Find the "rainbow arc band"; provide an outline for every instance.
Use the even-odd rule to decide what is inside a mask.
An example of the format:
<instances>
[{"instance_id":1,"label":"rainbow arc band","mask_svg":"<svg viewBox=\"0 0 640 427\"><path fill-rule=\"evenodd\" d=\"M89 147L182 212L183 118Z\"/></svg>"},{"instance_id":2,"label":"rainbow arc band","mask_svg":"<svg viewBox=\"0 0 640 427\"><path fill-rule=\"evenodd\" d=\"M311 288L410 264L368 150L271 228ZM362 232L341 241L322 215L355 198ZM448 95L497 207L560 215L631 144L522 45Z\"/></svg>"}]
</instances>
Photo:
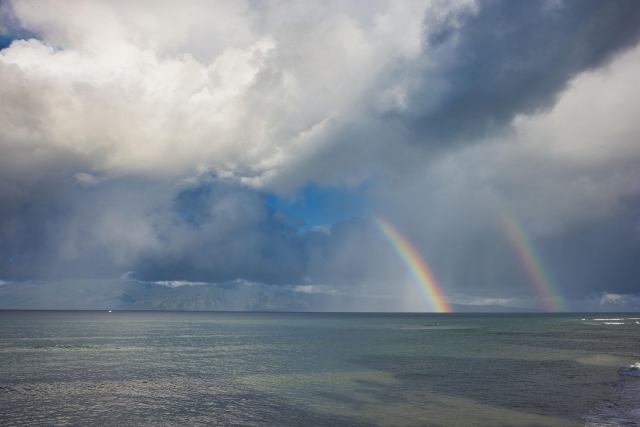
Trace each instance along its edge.
<instances>
[{"instance_id":1,"label":"rainbow arc band","mask_svg":"<svg viewBox=\"0 0 640 427\"><path fill-rule=\"evenodd\" d=\"M421 293L432 309L437 312L453 312L452 308L446 300L438 284L428 266L414 246L390 223L384 219L378 216L373 216L373 221L378 227L389 241L412 273L420 287Z\"/></svg>"},{"instance_id":2,"label":"rainbow arc band","mask_svg":"<svg viewBox=\"0 0 640 427\"><path fill-rule=\"evenodd\" d=\"M504 205L499 204L502 228L526 272L540 300L544 310L550 312L558 312L567 311L563 299L554 285L549 275L545 270L534 248L522 227L521 227L514 214L509 211Z\"/></svg>"}]
</instances>

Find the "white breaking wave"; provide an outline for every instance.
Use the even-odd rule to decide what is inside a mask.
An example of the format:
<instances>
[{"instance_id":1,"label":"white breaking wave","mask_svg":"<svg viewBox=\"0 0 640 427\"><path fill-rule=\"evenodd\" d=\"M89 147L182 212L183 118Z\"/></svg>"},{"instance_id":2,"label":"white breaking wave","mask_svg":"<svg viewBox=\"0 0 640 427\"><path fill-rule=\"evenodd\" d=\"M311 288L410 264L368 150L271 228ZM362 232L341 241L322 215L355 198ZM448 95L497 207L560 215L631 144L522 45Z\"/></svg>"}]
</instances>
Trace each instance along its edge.
<instances>
[{"instance_id":1,"label":"white breaking wave","mask_svg":"<svg viewBox=\"0 0 640 427\"><path fill-rule=\"evenodd\" d=\"M638 363L633 364L626 368L625 368L621 371L624 376L636 376L640 377L640 362L636 362Z\"/></svg>"}]
</instances>

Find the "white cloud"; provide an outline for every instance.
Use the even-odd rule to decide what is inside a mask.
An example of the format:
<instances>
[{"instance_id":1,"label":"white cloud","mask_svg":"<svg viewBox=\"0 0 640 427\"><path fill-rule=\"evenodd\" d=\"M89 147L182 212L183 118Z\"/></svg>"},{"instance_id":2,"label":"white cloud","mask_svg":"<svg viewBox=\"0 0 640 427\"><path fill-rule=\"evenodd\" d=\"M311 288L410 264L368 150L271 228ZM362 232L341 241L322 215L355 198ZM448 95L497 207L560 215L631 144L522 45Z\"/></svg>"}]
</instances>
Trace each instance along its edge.
<instances>
[{"instance_id":1,"label":"white cloud","mask_svg":"<svg viewBox=\"0 0 640 427\"><path fill-rule=\"evenodd\" d=\"M73 3L17 0L12 4L21 25L49 41L18 40L0 53L0 73L3 82L0 98L4 120L0 129L0 146L7 154L25 145L38 149L54 148L83 158L91 167L83 173L110 176L128 174L162 177L189 176L204 168L253 186L266 186L283 171L306 161L335 137L335 129L362 113L354 106L370 91L380 71L399 57L415 56L420 50L422 12L429 1L390 2L369 15L343 5L310 2L293 7L268 2L259 7L240 1L233 5L215 2L161 3L127 2L82 1ZM296 182L304 182L309 176L295 176Z\"/></svg>"},{"instance_id":2,"label":"white cloud","mask_svg":"<svg viewBox=\"0 0 640 427\"><path fill-rule=\"evenodd\" d=\"M456 294L448 299L450 302L459 304L472 305L482 306L487 305L497 305L518 307L523 306L524 301L522 299L510 298L491 298L483 297L471 296L460 294Z\"/></svg>"},{"instance_id":3,"label":"white cloud","mask_svg":"<svg viewBox=\"0 0 640 427\"><path fill-rule=\"evenodd\" d=\"M243 279L238 279L233 281L221 283L206 282L192 281L183 280L163 281L159 281L149 282L158 285L174 288L186 286L193 286L216 285L223 285L246 286L268 286L262 283L251 281Z\"/></svg>"},{"instance_id":4,"label":"white cloud","mask_svg":"<svg viewBox=\"0 0 640 427\"><path fill-rule=\"evenodd\" d=\"M603 294L600 300L600 304L625 304L626 300L625 296L619 294L607 293L603 293Z\"/></svg>"},{"instance_id":5,"label":"white cloud","mask_svg":"<svg viewBox=\"0 0 640 427\"><path fill-rule=\"evenodd\" d=\"M343 294L330 286L316 285L300 285L293 288L293 291L296 292L311 294L325 294L338 295Z\"/></svg>"},{"instance_id":6,"label":"white cloud","mask_svg":"<svg viewBox=\"0 0 640 427\"><path fill-rule=\"evenodd\" d=\"M155 282L151 282L151 283L168 287L173 288L187 286L197 286L208 285L211 283L203 282L179 281L157 281Z\"/></svg>"}]
</instances>

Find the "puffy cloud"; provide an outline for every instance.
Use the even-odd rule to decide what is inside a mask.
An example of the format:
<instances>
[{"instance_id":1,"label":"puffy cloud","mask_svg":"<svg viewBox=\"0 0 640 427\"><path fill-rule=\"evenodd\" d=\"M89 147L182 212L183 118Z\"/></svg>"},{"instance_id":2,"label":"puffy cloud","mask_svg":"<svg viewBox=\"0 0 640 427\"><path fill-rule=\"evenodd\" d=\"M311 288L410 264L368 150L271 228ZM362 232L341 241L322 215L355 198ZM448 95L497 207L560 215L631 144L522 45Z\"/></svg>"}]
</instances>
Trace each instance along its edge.
<instances>
[{"instance_id":1,"label":"puffy cloud","mask_svg":"<svg viewBox=\"0 0 640 427\"><path fill-rule=\"evenodd\" d=\"M617 294L608 293L604 293L600 301L601 304L611 303L616 304L623 304L625 303L623 295Z\"/></svg>"},{"instance_id":2,"label":"puffy cloud","mask_svg":"<svg viewBox=\"0 0 640 427\"><path fill-rule=\"evenodd\" d=\"M16 40L0 54L5 93L2 97L7 123L0 136L5 152L28 143L35 149L57 150L81 157L94 171L111 175L179 176L210 170L255 186L265 185L283 169L310 157L327 140L335 139L335 128L350 120L357 103L370 88L380 70L397 55L410 55L420 46L420 3L389 6L387 13L374 13L364 23L333 4L325 8L313 2L293 9L269 3L259 8L240 2L235 6L191 2L178 7L167 2L147 9L144 3L83 1L74 3L60 2L16 1L12 3L15 20L42 39ZM219 28L214 34L201 32L210 27Z\"/></svg>"},{"instance_id":3,"label":"puffy cloud","mask_svg":"<svg viewBox=\"0 0 640 427\"><path fill-rule=\"evenodd\" d=\"M290 189L310 179L330 183L350 177L362 181L380 164L405 162L414 150L389 144L390 139L402 144L464 138L473 141L488 130L507 125L518 114L549 107L572 76L605 63L614 53L637 42L639 9L635 2L530 3L519 5L499 1L463 2L432 6L428 1L385 2L360 10L349 3L306 3L293 8L271 2L258 6L243 1L232 4L190 2L179 6L164 1L150 7L144 2L48 2L12 1L12 19L41 39L17 40L0 54L4 91L2 97L6 122L0 138L7 153L27 144L37 150L54 150L83 159L92 171L111 175L178 176L211 170L253 186Z\"/></svg>"}]
</instances>

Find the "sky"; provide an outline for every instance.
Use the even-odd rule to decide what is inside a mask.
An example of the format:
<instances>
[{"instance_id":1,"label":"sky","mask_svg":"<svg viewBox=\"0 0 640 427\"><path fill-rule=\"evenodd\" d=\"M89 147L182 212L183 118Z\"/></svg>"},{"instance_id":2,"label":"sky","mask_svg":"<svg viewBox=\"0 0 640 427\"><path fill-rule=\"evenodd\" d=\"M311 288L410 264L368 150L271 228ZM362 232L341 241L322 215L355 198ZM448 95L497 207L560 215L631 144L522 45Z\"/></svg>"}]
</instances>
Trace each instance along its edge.
<instances>
[{"instance_id":1,"label":"sky","mask_svg":"<svg viewBox=\"0 0 640 427\"><path fill-rule=\"evenodd\" d=\"M341 309L384 309L384 301L408 311L433 310L425 285L436 286L445 304L500 305L557 311L640 309L640 2L633 0L536 1L464 0L276 1L4 0L0 2L0 286L7 283L111 279L174 284L252 283L303 294L327 294L350 302ZM384 235L380 220L395 230Z\"/></svg>"}]
</instances>

